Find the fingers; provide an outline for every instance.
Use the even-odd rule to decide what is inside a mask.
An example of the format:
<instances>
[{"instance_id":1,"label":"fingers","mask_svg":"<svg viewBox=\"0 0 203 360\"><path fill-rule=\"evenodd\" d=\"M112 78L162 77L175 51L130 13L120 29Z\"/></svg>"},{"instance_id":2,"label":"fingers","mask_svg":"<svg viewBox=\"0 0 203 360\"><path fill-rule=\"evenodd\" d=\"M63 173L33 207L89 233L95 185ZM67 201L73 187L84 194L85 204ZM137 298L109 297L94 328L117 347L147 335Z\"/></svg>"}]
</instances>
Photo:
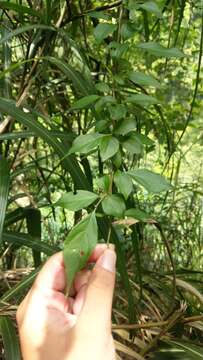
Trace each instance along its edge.
<instances>
[{"instance_id":1,"label":"fingers","mask_svg":"<svg viewBox=\"0 0 203 360\"><path fill-rule=\"evenodd\" d=\"M38 275L35 281L35 285L43 289L46 289L58 291L62 291L65 289L66 283L65 272L62 252L59 252L54 255L47 261Z\"/></svg>"},{"instance_id":2,"label":"fingers","mask_svg":"<svg viewBox=\"0 0 203 360\"><path fill-rule=\"evenodd\" d=\"M88 283L91 273L91 271L86 269L83 269L83 270L77 273L74 281L74 288L77 294L79 292L80 288L84 286L84 285Z\"/></svg>"},{"instance_id":3,"label":"fingers","mask_svg":"<svg viewBox=\"0 0 203 360\"><path fill-rule=\"evenodd\" d=\"M95 266L92 272L87 286L81 294L75 311L77 311L81 304L83 300L84 304L78 319L79 326L83 328L87 328L88 323L88 330L93 333L100 330L103 331L110 331L111 327L111 321L112 303L115 281L115 273L116 255L114 251L109 249L106 249L97 261Z\"/></svg>"},{"instance_id":4,"label":"fingers","mask_svg":"<svg viewBox=\"0 0 203 360\"><path fill-rule=\"evenodd\" d=\"M63 253L59 252L54 255L47 261L38 275L35 281L35 285L36 285L41 288L45 289L49 289L57 291L64 291L64 290L66 286L66 279L64 265L63 257ZM107 249L107 245L105 244L98 244L95 248L88 261L89 262L96 262L103 252Z\"/></svg>"},{"instance_id":5,"label":"fingers","mask_svg":"<svg viewBox=\"0 0 203 360\"><path fill-rule=\"evenodd\" d=\"M93 262L91 263L93 263L97 261L98 259L107 248L107 245L105 244L98 244L93 251L89 259L88 260L89 263Z\"/></svg>"},{"instance_id":6,"label":"fingers","mask_svg":"<svg viewBox=\"0 0 203 360\"><path fill-rule=\"evenodd\" d=\"M80 314L84 304L86 295L87 285L88 284L84 284L80 289L78 293L77 294L77 295L73 304L73 314L78 315Z\"/></svg>"}]
</instances>

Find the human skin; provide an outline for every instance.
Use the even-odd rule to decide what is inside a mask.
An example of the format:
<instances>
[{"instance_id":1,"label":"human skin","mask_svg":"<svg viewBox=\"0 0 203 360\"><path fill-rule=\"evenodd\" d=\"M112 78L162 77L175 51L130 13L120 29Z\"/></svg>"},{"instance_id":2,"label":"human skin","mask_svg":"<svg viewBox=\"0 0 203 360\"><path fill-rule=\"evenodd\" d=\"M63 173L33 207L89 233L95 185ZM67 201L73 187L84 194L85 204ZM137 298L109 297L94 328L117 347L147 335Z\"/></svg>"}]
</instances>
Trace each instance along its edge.
<instances>
[{"instance_id":1,"label":"human skin","mask_svg":"<svg viewBox=\"0 0 203 360\"><path fill-rule=\"evenodd\" d=\"M97 245L88 261L95 264L92 270L84 269L77 274L74 283L71 295L67 298L64 294L66 283L65 271L62 252L56 254L47 261L37 277L31 289L20 305L17 312L17 322L19 331L21 348L23 360L111 360L115 360L115 352L111 330L111 322L112 302L115 280L115 270L116 256L113 249L108 249L106 245Z\"/></svg>"}]
</instances>

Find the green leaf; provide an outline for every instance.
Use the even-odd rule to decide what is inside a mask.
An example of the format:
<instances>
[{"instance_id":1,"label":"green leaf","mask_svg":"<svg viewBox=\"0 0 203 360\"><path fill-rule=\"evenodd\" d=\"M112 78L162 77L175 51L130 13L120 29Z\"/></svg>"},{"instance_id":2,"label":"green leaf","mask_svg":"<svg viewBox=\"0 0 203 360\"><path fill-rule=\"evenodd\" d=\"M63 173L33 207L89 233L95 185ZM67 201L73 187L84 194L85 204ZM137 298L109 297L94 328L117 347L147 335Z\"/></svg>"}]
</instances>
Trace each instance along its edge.
<instances>
[{"instance_id":1,"label":"green leaf","mask_svg":"<svg viewBox=\"0 0 203 360\"><path fill-rule=\"evenodd\" d=\"M98 195L92 192L87 191L83 190L78 190L76 194L74 194L71 192L66 193L62 195L62 197L53 205L56 206L60 206L60 207L68 209L72 211L77 211L81 209L85 208L94 202L98 197Z\"/></svg>"},{"instance_id":2,"label":"green leaf","mask_svg":"<svg viewBox=\"0 0 203 360\"><path fill-rule=\"evenodd\" d=\"M177 48L166 48L163 46L157 43L151 42L147 42L145 43L141 43L137 45L137 47L148 52L148 53L158 57L173 58L173 57L177 58L181 58L185 56L185 55L182 51Z\"/></svg>"},{"instance_id":3,"label":"green leaf","mask_svg":"<svg viewBox=\"0 0 203 360\"><path fill-rule=\"evenodd\" d=\"M52 246L44 242L40 241L36 241L36 239L28 234L23 233L9 232L3 232L2 236L3 240L9 244L14 244L18 246L19 247L25 246L30 248L36 251L41 252L48 255L52 255L56 252L60 250L57 246Z\"/></svg>"},{"instance_id":4,"label":"green leaf","mask_svg":"<svg viewBox=\"0 0 203 360\"><path fill-rule=\"evenodd\" d=\"M126 101L129 102L134 103L141 106L146 107L150 106L151 105L157 104L159 102L158 99L152 96L144 94L134 94L136 95L132 95L126 98Z\"/></svg>"},{"instance_id":5,"label":"green leaf","mask_svg":"<svg viewBox=\"0 0 203 360\"><path fill-rule=\"evenodd\" d=\"M108 107L108 108L110 115L113 120L119 120L125 117L126 116L127 110L126 106L122 104L118 104L114 105L113 104Z\"/></svg>"},{"instance_id":6,"label":"green leaf","mask_svg":"<svg viewBox=\"0 0 203 360\"><path fill-rule=\"evenodd\" d=\"M163 341L158 349L154 354L156 359L159 360L190 360L202 360L203 358L203 349L201 345L198 345L192 342L176 339L172 340L169 340Z\"/></svg>"},{"instance_id":7,"label":"green leaf","mask_svg":"<svg viewBox=\"0 0 203 360\"><path fill-rule=\"evenodd\" d=\"M92 214L91 214L76 225L70 232L65 240L63 253L65 266L66 270L67 284L67 289L69 290L71 286L75 276L78 271L85 267L86 263L97 243L98 233L97 223L94 211Z\"/></svg>"},{"instance_id":8,"label":"green leaf","mask_svg":"<svg viewBox=\"0 0 203 360\"><path fill-rule=\"evenodd\" d=\"M36 29L48 30L49 31L54 32L57 30L53 27L42 24L35 24L33 25L27 25L20 27L15 30L13 30L9 33L7 33L4 37L0 39L0 45L6 42L16 36L25 32L30 31ZM8 2L7 3L8 5Z\"/></svg>"},{"instance_id":9,"label":"green leaf","mask_svg":"<svg viewBox=\"0 0 203 360\"><path fill-rule=\"evenodd\" d=\"M130 217L136 219L140 221L146 221L150 219L150 216L145 212L139 209L133 208L129 209L125 211L125 216Z\"/></svg>"},{"instance_id":10,"label":"green leaf","mask_svg":"<svg viewBox=\"0 0 203 360\"><path fill-rule=\"evenodd\" d=\"M203 359L203 350L202 346L199 346L190 342L178 340L170 340L166 342L170 344L173 346L173 350L176 347L177 350L182 350L184 354L184 359L186 356L190 357L190 359L194 360L198 360Z\"/></svg>"},{"instance_id":11,"label":"green leaf","mask_svg":"<svg viewBox=\"0 0 203 360\"><path fill-rule=\"evenodd\" d=\"M7 204L9 188L10 178L10 171L8 163L6 159L0 156L0 244L2 241L2 234L4 223L5 216Z\"/></svg>"},{"instance_id":12,"label":"green leaf","mask_svg":"<svg viewBox=\"0 0 203 360\"><path fill-rule=\"evenodd\" d=\"M148 12L155 14L158 18L162 18L162 14L161 10L157 4L156 2L152 1L146 1L148 2L143 3L145 4L139 5L139 9L140 8L147 11Z\"/></svg>"},{"instance_id":13,"label":"green leaf","mask_svg":"<svg viewBox=\"0 0 203 360\"><path fill-rule=\"evenodd\" d=\"M26 113L22 110L16 107L13 101L2 98L0 98L0 110L4 113L8 114L28 128L33 131L51 146L54 147L53 148L62 160L61 164L71 175L75 184L76 184L77 188L81 188L90 189L90 185L87 179L81 169L79 165L74 157L67 157L67 149L65 145L55 137L52 134L49 130L38 121L37 121L35 116L29 113ZM43 115L40 116L43 118Z\"/></svg>"},{"instance_id":14,"label":"green leaf","mask_svg":"<svg viewBox=\"0 0 203 360\"><path fill-rule=\"evenodd\" d=\"M6 1L0 1L0 9L6 9L14 11L20 14L28 14L32 16L39 17L41 17L41 13L36 11L33 9L32 8L20 5Z\"/></svg>"},{"instance_id":15,"label":"green leaf","mask_svg":"<svg viewBox=\"0 0 203 360\"><path fill-rule=\"evenodd\" d=\"M95 102L101 97L97 95L90 95L86 96L82 98L77 101L71 106L70 110L77 110L86 108L95 103Z\"/></svg>"},{"instance_id":16,"label":"green leaf","mask_svg":"<svg viewBox=\"0 0 203 360\"><path fill-rule=\"evenodd\" d=\"M129 153L133 155L135 154L139 155L142 154L143 150L143 146L141 140L137 138L136 134L131 134L128 139L123 142L123 146Z\"/></svg>"},{"instance_id":17,"label":"green leaf","mask_svg":"<svg viewBox=\"0 0 203 360\"><path fill-rule=\"evenodd\" d=\"M150 146L154 145L154 141L152 140L147 136L143 134L136 132L134 135L137 140L141 142L140 143L147 146Z\"/></svg>"},{"instance_id":18,"label":"green leaf","mask_svg":"<svg viewBox=\"0 0 203 360\"><path fill-rule=\"evenodd\" d=\"M94 94L95 90L95 89L91 81L85 77L84 78L84 73L79 72L76 70L70 65L58 58L53 57L49 56L47 56L43 59L47 60L52 63L60 69L72 82L74 86L75 90L77 90L84 96L89 96L90 94Z\"/></svg>"},{"instance_id":19,"label":"green leaf","mask_svg":"<svg viewBox=\"0 0 203 360\"><path fill-rule=\"evenodd\" d=\"M104 137L100 140L99 146L100 150L100 154L103 162L115 155L119 149L119 141L114 137L109 135Z\"/></svg>"},{"instance_id":20,"label":"green leaf","mask_svg":"<svg viewBox=\"0 0 203 360\"><path fill-rule=\"evenodd\" d=\"M119 193L123 194L124 198L127 199L130 194L133 190L133 186L131 177L127 174L120 171L117 171L114 176L114 181L118 189Z\"/></svg>"},{"instance_id":21,"label":"green leaf","mask_svg":"<svg viewBox=\"0 0 203 360\"><path fill-rule=\"evenodd\" d=\"M103 82L100 82L96 84L95 87L97 90L98 91L104 93L108 93L110 90L110 88L108 84Z\"/></svg>"},{"instance_id":22,"label":"green leaf","mask_svg":"<svg viewBox=\"0 0 203 360\"><path fill-rule=\"evenodd\" d=\"M32 208L28 208L27 210L26 208L26 213L27 229L29 234L34 240L37 246L38 244L39 246L41 241L41 213L39 209ZM35 250L33 250L33 256L35 268L41 265L41 260L40 245L39 247L39 249Z\"/></svg>"},{"instance_id":23,"label":"green leaf","mask_svg":"<svg viewBox=\"0 0 203 360\"><path fill-rule=\"evenodd\" d=\"M97 25L94 31L94 35L97 42L99 44L106 38L110 35L116 30L117 26L117 25L112 24L108 23L102 23Z\"/></svg>"},{"instance_id":24,"label":"green leaf","mask_svg":"<svg viewBox=\"0 0 203 360\"><path fill-rule=\"evenodd\" d=\"M136 28L133 23L132 23L128 21L123 21L122 23L121 30L121 34L124 40L126 40L134 36L135 32L136 32Z\"/></svg>"},{"instance_id":25,"label":"green leaf","mask_svg":"<svg viewBox=\"0 0 203 360\"><path fill-rule=\"evenodd\" d=\"M128 75L129 80L130 80L135 83L139 85L144 86L160 87L160 83L153 77L150 75L140 72L130 72Z\"/></svg>"},{"instance_id":26,"label":"green leaf","mask_svg":"<svg viewBox=\"0 0 203 360\"><path fill-rule=\"evenodd\" d=\"M138 170L134 170L128 171L128 173L133 179L134 180L141 185L149 192L154 193L158 193L164 191L170 190L171 186L169 182L165 180L166 179L162 176L146 169L136 169Z\"/></svg>"},{"instance_id":27,"label":"green leaf","mask_svg":"<svg viewBox=\"0 0 203 360\"><path fill-rule=\"evenodd\" d=\"M3 303L8 301L12 299L15 299L15 304L16 302L16 297L20 295L25 291L27 292L28 288L34 281L36 277L39 272L39 268L33 271L21 281L19 282L14 286L3 294L3 295L0 299L0 303L3 302Z\"/></svg>"},{"instance_id":28,"label":"green leaf","mask_svg":"<svg viewBox=\"0 0 203 360\"><path fill-rule=\"evenodd\" d=\"M94 18L106 20L109 20L111 16L110 15L105 13L101 11L91 11L93 12L88 12L87 15Z\"/></svg>"},{"instance_id":29,"label":"green leaf","mask_svg":"<svg viewBox=\"0 0 203 360\"><path fill-rule=\"evenodd\" d=\"M125 135L129 133L131 131L136 130L137 126L136 121L133 119L124 119L118 126L115 130L114 133L120 135Z\"/></svg>"},{"instance_id":30,"label":"green leaf","mask_svg":"<svg viewBox=\"0 0 203 360\"><path fill-rule=\"evenodd\" d=\"M79 135L73 142L71 149L69 150L69 154L71 154L77 152L86 154L87 153L95 149L99 144L98 145L98 140L102 138L104 135L97 133L90 133L92 134Z\"/></svg>"},{"instance_id":31,"label":"green leaf","mask_svg":"<svg viewBox=\"0 0 203 360\"><path fill-rule=\"evenodd\" d=\"M97 179L97 185L102 192L104 192L108 193L110 186L111 182L110 177L109 175L103 175L103 176Z\"/></svg>"},{"instance_id":32,"label":"green leaf","mask_svg":"<svg viewBox=\"0 0 203 360\"><path fill-rule=\"evenodd\" d=\"M17 131L15 132L0 134L0 140L13 140L21 138L27 138L35 136L34 132L26 131Z\"/></svg>"},{"instance_id":33,"label":"green leaf","mask_svg":"<svg viewBox=\"0 0 203 360\"><path fill-rule=\"evenodd\" d=\"M20 349L18 338L16 332L15 327L11 319L7 316L0 316L0 333L2 337L5 353L5 360L21 360Z\"/></svg>"},{"instance_id":34,"label":"green leaf","mask_svg":"<svg viewBox=\"0 0 203 360\"><path fill-rule=\"evenodd\" d=\"M102 207L105 214L114 216L119 218L123 217L124 212L126 208L125 203L122 197L117 194L113 194L111 195L107 195L102 202Z\"/></svg>"}]
</instances>

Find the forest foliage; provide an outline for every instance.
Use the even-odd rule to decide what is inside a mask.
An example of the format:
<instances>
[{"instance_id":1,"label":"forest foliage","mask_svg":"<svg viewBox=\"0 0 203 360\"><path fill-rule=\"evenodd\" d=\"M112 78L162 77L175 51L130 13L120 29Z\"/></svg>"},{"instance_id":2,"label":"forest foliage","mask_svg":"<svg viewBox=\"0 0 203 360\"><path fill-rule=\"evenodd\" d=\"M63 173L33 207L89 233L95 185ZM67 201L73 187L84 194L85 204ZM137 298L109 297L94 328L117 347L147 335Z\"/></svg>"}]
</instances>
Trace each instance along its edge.
<instances>
[{"instance_id":1,"label":"forest foliage","mask_svg":"<svg viewBox=\"0 0 203 360\"><path fill-rule=\"evenodd\" d=\"M90 0L59 1L39 0L0 1L0 215L0 332L3 340L1 354L6 360L21 359L14 319L16 308L47 257L63 248L65 261L69 266L69 284L73 280L75 273L83 267L97 242L115 243L118 273L112 327L119 359L203 359L203 314L202 185L203 181L201 152L203 143L202 128L203 107L202 60L203 36L203 6L201 0L121 0L109 2Z\"/></svg>"}]
</instances>

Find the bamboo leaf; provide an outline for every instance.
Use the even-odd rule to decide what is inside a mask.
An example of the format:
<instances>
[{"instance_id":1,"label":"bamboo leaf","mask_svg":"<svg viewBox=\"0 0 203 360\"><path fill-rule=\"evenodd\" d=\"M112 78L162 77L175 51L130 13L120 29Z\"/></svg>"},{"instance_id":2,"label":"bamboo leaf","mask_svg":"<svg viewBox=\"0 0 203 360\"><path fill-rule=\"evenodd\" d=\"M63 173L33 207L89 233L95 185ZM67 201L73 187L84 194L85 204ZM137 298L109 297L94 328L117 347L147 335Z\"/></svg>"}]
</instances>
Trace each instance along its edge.
<instances>
[{"instance_id":1,"label":"bamboo leaf","mask_svg":"<svg viewBox=\"0 0 203 360\"><path fill-rule=\"evenodd\" d=\"M36 135L40 137L50 145L57 153L62 160L62 165L71 175L75 184L76 184L78 189L83 188L90 189L90 185L87 180L79 165L74 157L67 157L67 151L66 146L61 143L56 137L53 137L51 132L47 129L39 122L36 119L32 114L26 113L22 110L16 107L13 101L2 98L0 98L0 110L4 113L8 114L28 128L32 131L34 131Z\"/></svg>"},{"instance_id":2,"label":"bamboo leaf","mask_svg":"<svg viewBox=\"0 0 203 360\"><path fill-rule=\"evenodd\" d=\"M39 246L41 241L41 213L39 209L31 208L26 210L26 215L27 227L29 235L31 236L36 243L37 246ZM41 265L41 255L40 250L39 248L39 252L37 248L37 250L33 250L33 255L35 268Z\"/></svg>"},{"instance_id":3,"label":"bamboo leaf","mask_svg":"<svg viewBox=\"0 0 203 360\"><path fill-rule=\"evenodd\" d=\"M46 56L44 59L56 65L69 79L73 82L74 88L78 90L83 96L89 96L90 94L94 94L95 90L92 84L88 80L84 78L83 74L82 74L77 71L70 65L59 59L54 57Z\"/></svg>"},{"instance_id":4,"label":"bamboo leaf","mask_svg":"<svg viewBox=\"0 0 203 360\"><path fill-rule=\"evenodd\" d=\"M4 295L0 298L0 302L4 303L12 299L15 299L16 302L16 298L21 295L24 291L27 291L29 286L33 283L36 277L39 272L39 268L31 272L31 274L27 275L21 282L14 286L3 294Z\"/></svg>"},{"instance_id":5,"label":"bamboo leaf","mask_svg":"<svg viewBox=\"0 0 203 360\"><path fill-rule=\"evenodd\" d=\"M0 244L2 241L2 233L4 224L6 208L7 206L8 196L9 188L10 176L10 172L8 163L6 159L2 157L0 157Z\"/></svg>"},{"instance_id":6,"label":"bamboo leaf","mask_svg":"<svg viewBox=\"0 0 203 360\"><path fill-rule=\"evenodd\" d=\"M3 232L2 236L3 240L9 244L14 244L20 247L25 246L39 252L39 251L44 253L48 255L52 255L56 252L60 250L57 246L52 246L44 242L40 241L36 241L36 239L28 234L23 233L7 232Z\"/></svg>"},{"instance_id":7,"label":"bamboo leaf","mask_svg":"<svg viewBox=\"0 0 203 360\"><path fill-rule=\"evenodd\" d=\"M0 1L0 9L6 9L11 10L20 14L28 14L32 16L38 17L40 18L42 14L29 7L24 6L22 5L18 5L18 4L6 1Z\"/></svg>"},{"instance_id":8,"label":"bamboo leaf","mask_svg":"<svg viewBox=\"0 0 203 360\"><path fill-rule=\"evenodd\" d=\"M53 27L42 24L35 24L33 25L26 25L16 29L17 30L13 30L1 39L0 40L0 45L16 36L28 31L34 30L35 29L48 30L54 32L57 30Z\"/></svg>"},{"instance_id":9,"label":"bamboo leaf","mask_svg":"<svg viewBox=\"0 0 203 360\"><path fill-rule=\"evenodd\" d=\"M5 316L0 316L0 331L3 341L3 343L5 351L5 360L21 360L20 350L19 343L15 328L13 323L9 317Z\"/></svg>"}]
</instances>

